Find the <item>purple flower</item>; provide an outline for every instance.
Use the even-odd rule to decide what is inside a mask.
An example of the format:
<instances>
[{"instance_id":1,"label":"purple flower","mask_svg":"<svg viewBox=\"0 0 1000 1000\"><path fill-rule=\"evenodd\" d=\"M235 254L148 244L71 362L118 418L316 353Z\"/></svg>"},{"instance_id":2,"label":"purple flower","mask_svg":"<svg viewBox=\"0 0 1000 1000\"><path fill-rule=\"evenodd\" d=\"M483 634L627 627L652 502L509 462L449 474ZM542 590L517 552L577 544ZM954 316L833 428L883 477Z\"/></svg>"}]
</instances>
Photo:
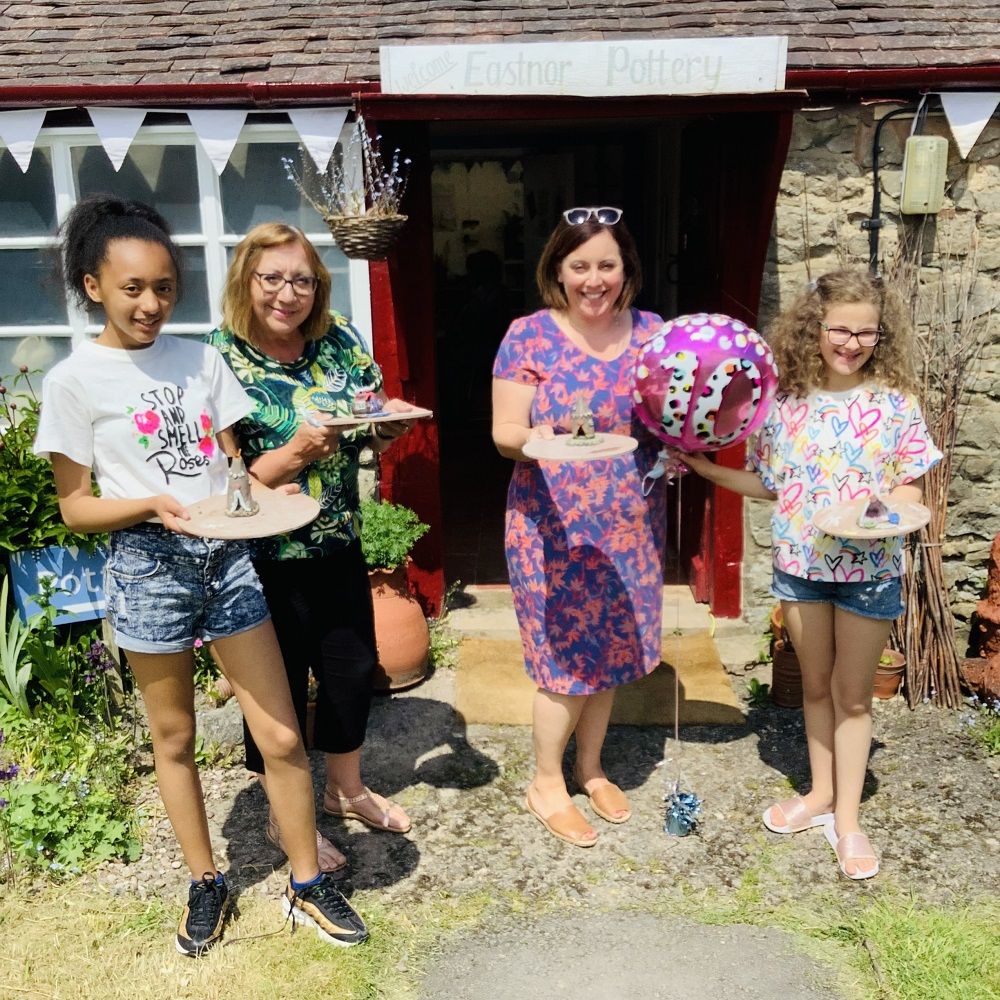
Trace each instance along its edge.
<instances>
[{"instance_id":1,"label":"purple flower","mask_svg":"<svg viewBox=\"0 0 1000 1000\"><path fill-rule=\"evenodd\" d=\"M19 772L19 766L15 763L13 763L5 766L0 763L0 782L9 781L16 777Z\"/></svg>"}]
</instances>

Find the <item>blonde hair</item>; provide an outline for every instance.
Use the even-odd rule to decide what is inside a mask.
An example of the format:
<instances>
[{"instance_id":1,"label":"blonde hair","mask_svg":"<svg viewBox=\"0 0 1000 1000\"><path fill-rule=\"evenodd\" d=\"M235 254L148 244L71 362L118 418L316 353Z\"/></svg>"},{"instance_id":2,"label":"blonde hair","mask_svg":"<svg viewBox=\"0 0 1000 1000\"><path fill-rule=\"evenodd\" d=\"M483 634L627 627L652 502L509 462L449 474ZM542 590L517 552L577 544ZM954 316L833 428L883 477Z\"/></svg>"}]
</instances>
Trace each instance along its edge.
<instances>
[{"instance_id":1,"label":"blonde hair","mask_svg":"<svg viewBox=\"0 0 1000 1000\"><path fill-rule=\"evenodd\" d=\"M266 250L294 243L301 245L306 255L310 269L317 279L312 308L308 316L299 326L307 341L320 340L330 327L329 302L332 282L330 274L313 245L301 230L293 226L278 222L268 222L255 226L237 246L227 274L222 297L222 326L241 340L252 343L253 320L254 316L250 291L250 285L261 256Z\"/></svg>"},{"instance_id":2,"label":"blonde hair","mask_svg":"<svg viewBox=\"0 0 1000 1000\"><path fill-rule=\"evenodd\" d=\"M812 283L769 326L767 338L774 352L781 389L801 398L823 384L825 368L819 346L822 324L829 307L841 304L870 304L878 310L881 336L863 370L867 378L886 388L912 392L916 391L916 381L912 365L912 328L907 310L899 295L880 278L865 271L844 269L825 274Z\"/></svg>"}]
</instances>

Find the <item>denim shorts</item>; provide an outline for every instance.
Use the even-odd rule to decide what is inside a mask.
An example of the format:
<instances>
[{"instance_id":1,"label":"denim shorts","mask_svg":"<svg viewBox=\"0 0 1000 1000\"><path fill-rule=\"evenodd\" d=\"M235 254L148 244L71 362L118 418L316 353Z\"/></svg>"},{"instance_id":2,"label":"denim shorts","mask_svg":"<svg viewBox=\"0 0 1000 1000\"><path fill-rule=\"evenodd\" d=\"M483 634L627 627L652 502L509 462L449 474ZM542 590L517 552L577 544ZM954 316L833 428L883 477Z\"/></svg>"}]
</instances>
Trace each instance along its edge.
<instances>
[{"instance_id":1,"label":"denim shorts","mask_svg":"<svg viewBox=\"0 0 1000 1000\"><path fill-rule=\"evenodd\" d=\"M269 612L246 542L196 538L169 531L159 524L145 523L111 533L105 573L106 616L118 645L127 651L146 653L171 653L191 649L196 638L209 641L251 630L269 619Z\"/></svg>"},{"instance_id":2,"label":"denim shorts","mask_svg":"<svg viewBox=\"0 0 1000 1000\"><path fill-rule=\"evenodd\" d=\"M803 603L829 603L843 610L868 618L882 620L893 620L903 613L904 607L901 597L901 582L899 576L875 581L849 582L815 581L787 574L773 566L771 593L780 600Z\"/></svg>"}]
</instances>

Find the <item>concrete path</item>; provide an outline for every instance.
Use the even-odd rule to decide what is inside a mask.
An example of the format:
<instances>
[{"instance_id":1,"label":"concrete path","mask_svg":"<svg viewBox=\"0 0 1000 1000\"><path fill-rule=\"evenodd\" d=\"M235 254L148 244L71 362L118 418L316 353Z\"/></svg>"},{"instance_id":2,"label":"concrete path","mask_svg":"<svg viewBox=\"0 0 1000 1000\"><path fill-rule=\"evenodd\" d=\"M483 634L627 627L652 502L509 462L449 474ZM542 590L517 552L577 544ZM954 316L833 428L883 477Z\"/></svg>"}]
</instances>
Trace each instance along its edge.
<instances>
[{"instance_id":1,"label":"concrete path","mask_svg":"<svg viewBox=\"0 0 1000 1000\"><path fill-rule=\"evenodd\" d=\"M828 1000L834 995L824 983L828 971L800 951L790 936L775 929L734 926L703 926L645 914L629 912L603 915L557 916L466 938L433 962L418 993L421 1000L618 1000L623 997L638 1000L775 1000Z\"/></svg>"}]
</instances>

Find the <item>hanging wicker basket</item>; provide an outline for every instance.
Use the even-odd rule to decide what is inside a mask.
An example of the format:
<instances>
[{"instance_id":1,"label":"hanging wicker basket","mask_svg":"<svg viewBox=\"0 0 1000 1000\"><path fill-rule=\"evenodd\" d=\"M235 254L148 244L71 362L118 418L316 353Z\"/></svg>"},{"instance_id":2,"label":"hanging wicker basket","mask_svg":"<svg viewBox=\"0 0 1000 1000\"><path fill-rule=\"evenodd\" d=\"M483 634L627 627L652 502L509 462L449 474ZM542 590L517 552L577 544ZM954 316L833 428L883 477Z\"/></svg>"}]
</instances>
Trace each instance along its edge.
<instances>
[{"instance_id":1,"label":"hanging wicker basket","mask_svg":"<svg viewBox=\"0 0 1000 1000\"><path fill-rule=\"evenodd\" d=\"M357 259L377 260L384 259L396 240L400 230L407 220L407 215L383 216L326 216L325 221L338 246L347 257Z\"/></svg>"}]
</instances>

